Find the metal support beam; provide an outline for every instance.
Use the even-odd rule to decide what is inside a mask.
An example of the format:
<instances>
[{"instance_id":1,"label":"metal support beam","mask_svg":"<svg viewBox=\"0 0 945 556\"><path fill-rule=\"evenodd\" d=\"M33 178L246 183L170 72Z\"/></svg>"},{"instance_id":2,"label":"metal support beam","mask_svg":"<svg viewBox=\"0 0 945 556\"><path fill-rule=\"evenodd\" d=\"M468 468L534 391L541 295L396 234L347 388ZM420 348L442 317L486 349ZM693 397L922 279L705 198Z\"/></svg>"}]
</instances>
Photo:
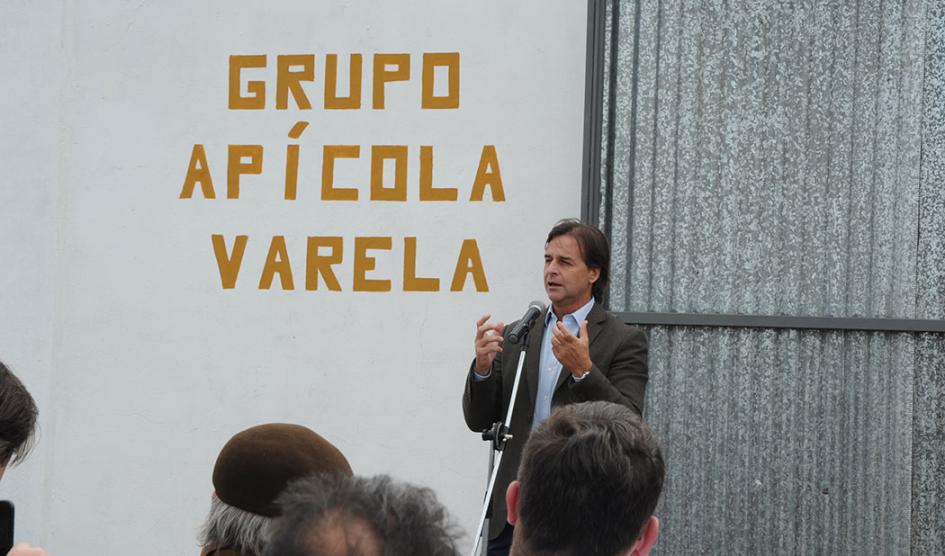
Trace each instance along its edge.
<instances>
[{"instance_id":1,"label":"metal support beam","mask_svg":"<svg viewBox=\"0 0 945 556\"><path fill-rule=\"evenodd\" d=\"M600 179L603 96L605 29L607 4L606 0L588 0L587 35L586 50L584 136L582 172L582 189L581 218L583 222L598 226L601 188Z\"/></svg>"},{"instance_id":2,"label":"metal support beam","mask_svg":"<svg viewBox=\"0 0 945 556\"><path fill-rule=\"evenodd\" d=\"M641 325L710 327L764 328L775 329L804 329L862 331L914 332L945 332L945 320L896 319L878 318L844 318L716 314L620 312L615 314L626 323Z\"/></svg>"}]
</instances>

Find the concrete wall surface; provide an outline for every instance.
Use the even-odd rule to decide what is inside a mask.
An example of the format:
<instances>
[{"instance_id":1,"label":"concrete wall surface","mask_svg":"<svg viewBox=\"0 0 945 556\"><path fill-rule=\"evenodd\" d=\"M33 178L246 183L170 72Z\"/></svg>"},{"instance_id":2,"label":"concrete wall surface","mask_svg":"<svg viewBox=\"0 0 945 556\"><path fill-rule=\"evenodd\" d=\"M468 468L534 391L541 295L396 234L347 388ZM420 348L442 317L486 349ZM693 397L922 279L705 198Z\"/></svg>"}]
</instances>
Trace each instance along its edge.
<instances>
[{"instance_id":1,"label":"concrete wall surface","mask_svg":"<svg viewBox=\"0 0 945 556\"><path fill-rule=\"evenodd\" d=\"M487 445L464 427L460 403L478 317L485 313L510 322L540 293L543 238L556 219L579 215L586 6L564 1L472 4L457 2L231 2L13 1L0 4L1 121L0 132L0 357L24 380L39 402L41 434L36 452L0 482L0 495L18 505L17 539L45 546L52 555L198 554L197 534L209 505L212 463L232 434L262 422L294 422L309 426L340 447L358 474L384 473L433 488L468 534L478 517L488 462Z\"/></svg>"}]
</instances>

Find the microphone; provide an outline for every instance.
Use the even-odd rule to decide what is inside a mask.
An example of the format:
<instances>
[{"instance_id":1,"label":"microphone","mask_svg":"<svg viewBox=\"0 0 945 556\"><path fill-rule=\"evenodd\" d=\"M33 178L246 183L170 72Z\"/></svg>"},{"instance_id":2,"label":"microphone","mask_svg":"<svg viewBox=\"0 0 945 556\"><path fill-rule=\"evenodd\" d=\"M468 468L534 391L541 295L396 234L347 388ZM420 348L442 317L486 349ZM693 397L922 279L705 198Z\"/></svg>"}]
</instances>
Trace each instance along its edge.
<instances>
[{"instance_id":1,"label":"microphone","mask_svg":"<svg viewBox=\"0 0 945 556\"><path fill-rule=\"evenodd\" d=\"M531 302L524 316L518 321L510 331L507 338L513 343L517 344L522 337L527 334L530 329L539 316L545 313L546 307L543 302L535 300Z\"/></svg>"}]
</instances>

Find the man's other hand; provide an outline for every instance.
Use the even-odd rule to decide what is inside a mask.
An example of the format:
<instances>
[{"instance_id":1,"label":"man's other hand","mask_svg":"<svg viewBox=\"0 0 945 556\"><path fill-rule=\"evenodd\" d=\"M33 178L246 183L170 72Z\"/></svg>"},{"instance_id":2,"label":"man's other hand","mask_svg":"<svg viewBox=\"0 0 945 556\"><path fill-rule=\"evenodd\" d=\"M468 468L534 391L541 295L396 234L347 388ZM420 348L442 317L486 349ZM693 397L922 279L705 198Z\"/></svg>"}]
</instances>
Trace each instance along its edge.
<instances>
[{"instance_id":1,"label":"man's other hand","mask_svg":"<svg viewBox=\"0 0 945 556\"><path fill-rule=\"evenodd\" d=\"M561 321L557 322L553 331L552 344L552 350L555 357L573 376L580 377L591 370L593 364L589 355L589 343L587 335L587 320L581 323L579 336L574 336Z\"/></svg>"}]
</instances>

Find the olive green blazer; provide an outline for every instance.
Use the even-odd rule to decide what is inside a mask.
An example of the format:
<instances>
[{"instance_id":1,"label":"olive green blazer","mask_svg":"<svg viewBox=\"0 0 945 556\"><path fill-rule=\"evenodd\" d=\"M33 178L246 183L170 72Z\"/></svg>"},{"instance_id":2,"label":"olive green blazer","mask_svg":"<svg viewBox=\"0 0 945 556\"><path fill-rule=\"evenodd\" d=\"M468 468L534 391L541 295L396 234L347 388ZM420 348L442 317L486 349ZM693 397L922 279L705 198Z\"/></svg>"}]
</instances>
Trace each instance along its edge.
<instances>
[{"instance_id":1,"label":"olive green blazer","mask_svg":"<svg viewBox=\"0 0 945 556\"><path fill-rule=\"evenodd\" d=\"M595 303L587 317L590 355L593 365L591 372L581 382L575 382L567 368L561 370L552 399L552 407L587 401L609 401L624 405L642 415L647 379L647 338L639 327L625 324ZM497 536L506 524L505 495L508 485L516 476L523 446L531 429L539 376L539 361L545 321L542 315L529 334L523 372L509 429L513 437L506 446L492 496L493 510L490 525L490 538ZM491 374L486 380L476 381L472 376L472 364L466 378L463 399L463 408L466 424L473 432L480 432L505 418L511 394L521 346L512 343L505 337L502 351L494 361ZM505 327L506 335L512 327L511 323Z\"/></svg>"}]
</instances>

